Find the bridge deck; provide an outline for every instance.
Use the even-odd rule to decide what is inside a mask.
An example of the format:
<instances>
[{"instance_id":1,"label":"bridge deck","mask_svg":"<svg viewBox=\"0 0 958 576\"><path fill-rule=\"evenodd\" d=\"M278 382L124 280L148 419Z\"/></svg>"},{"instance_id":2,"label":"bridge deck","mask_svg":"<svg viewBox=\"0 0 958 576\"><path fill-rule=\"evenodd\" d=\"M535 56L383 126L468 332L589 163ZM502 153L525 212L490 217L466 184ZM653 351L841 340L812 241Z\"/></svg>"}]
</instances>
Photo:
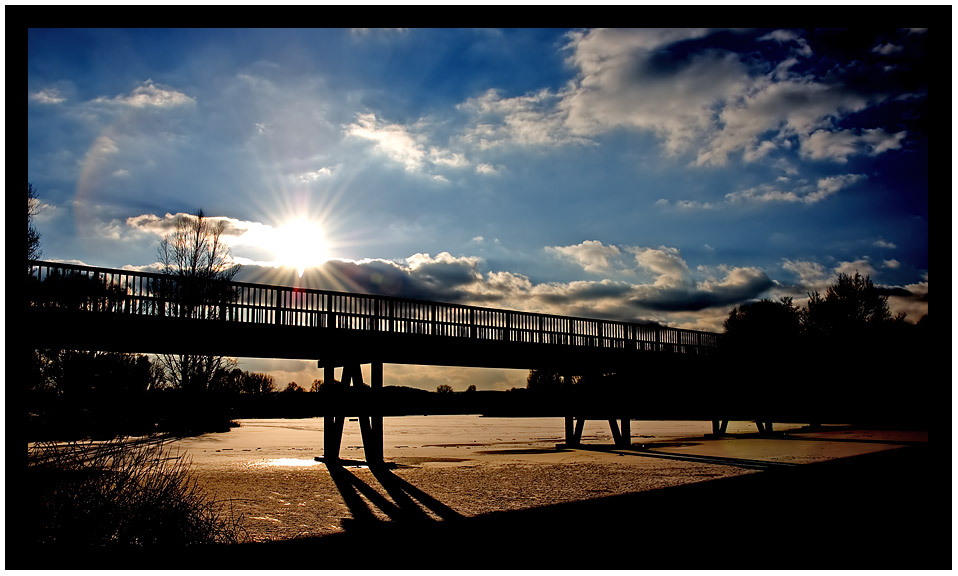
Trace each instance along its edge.
<instances>
[{"instance_id":1,"label":"bridge deck","mask_svg":"<svg viewBox=\"0 0 958 576\"><path fill-rule=\"evenodd\" d=\"M311 359L324 363L369 362L512 368L582 365L607 367L681 357L686 360L713 355L721 335L648 324L542 314L367 294L358 294L237 282L207 282L167 275L32 261L26 320L27 337L37 346L153 353L201 353L230 356Z\"/></svg>"}]
</instances>

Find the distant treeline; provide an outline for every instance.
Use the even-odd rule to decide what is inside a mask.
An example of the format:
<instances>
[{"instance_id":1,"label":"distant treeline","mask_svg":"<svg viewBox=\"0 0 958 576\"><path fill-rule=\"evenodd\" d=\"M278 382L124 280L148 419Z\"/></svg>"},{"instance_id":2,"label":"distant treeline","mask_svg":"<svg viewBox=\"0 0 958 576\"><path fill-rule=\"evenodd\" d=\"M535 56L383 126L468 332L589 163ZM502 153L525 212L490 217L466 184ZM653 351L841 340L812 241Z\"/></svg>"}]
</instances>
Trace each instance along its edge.
<instances>
[{"instance_id":1,"label":"distant treeline","mask_svg":"<svg viewBox=\"0 0 958 576\"><path fill-rule=\"evenodd\" d=\"M427 414L559 415L563 413L558 395L519 389L507 391L478 391L471 385L467 391L455 392L447 385L441 385L434 391L398 386L385 386L377 396L368 385L346 387L336 380L329 384L315 379L307 388L291 381L280 389L269 374L247 372L236 368L217 371L202 389L181 385L168 376L162 360L144 355L109 352L34 350L26 378L27 436L30 441L44 440L101 439L162 433L184 435L228 431L239 418L296 418L335 415L359 416L374 410L388 416Z\"/></svg>"},{"instance_id":2,"label":"distant treeline","mask_svg":"<svg viewBox=\"0 0 958 576\"><path fill-rule=\"evenodd\" d=\"M764 299L734 307L726 319L718 356L701 362L652 356L626 371L603 372L600 367L592 374L565 374L551 366L530 372L528 390L562 396L575 410L604 412L606 406L622 406L632 418L693 418L741 420L764 419L783 422L837 422L928 426L942 401L950 397L947 379L939 380L931 365L942 356L936 355L939 342L932 337L927 315L914 322L907 321L905 314L892 315L888 305L889 290L876 287L867 276L839 274L836 282L823 292L810 293L806 306L795 305L789 296L776 301Z\"/></svg>"}]
</instances>

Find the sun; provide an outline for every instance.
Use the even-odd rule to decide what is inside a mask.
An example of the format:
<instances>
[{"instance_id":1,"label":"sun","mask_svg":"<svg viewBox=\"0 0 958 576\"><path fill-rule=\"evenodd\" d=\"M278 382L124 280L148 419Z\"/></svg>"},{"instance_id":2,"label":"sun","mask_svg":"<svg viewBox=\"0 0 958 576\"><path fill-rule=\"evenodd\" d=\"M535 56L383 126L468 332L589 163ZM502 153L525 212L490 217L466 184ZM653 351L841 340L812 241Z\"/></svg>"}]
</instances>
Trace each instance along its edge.
<instances>
[{"instance_id":1,"label":"sun","mask_svg":"<svg viewBox=\"0 0 958 576\"><path fill-rule=\"evenodd\" d=\"M276 229L275 245L273 249L275 261L278 265L295 267L300 278L307 268L318 266L329 260L328 244L323 227L319 222L303 218L298 218L286 222Z\"/></svg>"}]
</instances>

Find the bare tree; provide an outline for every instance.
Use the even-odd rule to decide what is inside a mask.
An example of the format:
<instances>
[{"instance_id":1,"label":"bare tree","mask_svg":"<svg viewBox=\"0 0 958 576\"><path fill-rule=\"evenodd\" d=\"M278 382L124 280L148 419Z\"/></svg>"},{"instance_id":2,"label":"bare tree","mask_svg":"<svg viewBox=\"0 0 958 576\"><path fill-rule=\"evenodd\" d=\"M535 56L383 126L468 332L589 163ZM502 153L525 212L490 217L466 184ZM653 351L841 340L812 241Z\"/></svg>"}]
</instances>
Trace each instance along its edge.
<instances>
[{"instance_id":1,"label":"bare tree","mask_svg":"<svg viewBox=\"0 0 958 576\"><path fill-rule=\"evenodd\" d=\"M176 221L174 230L161 240L158 250L158 256L164 273L181 277L205 280L232 280L239 271L240 266L233 263L228 246L223 239L227 224L221 220L209 220L201 209L194 214L181 216Z\"/></svg>"},{"instance_id":2,"label":"bare tree","mask_svg":"<svg viewBox=\"0 0 958 576\"><path fill-rule=\"evenodd\" d=\"M37 190L28 181L27 198L27 251L26 255L28 260L41 258L42 254L40 246L40 236L33 223L34 217L39 213L39 202L37 196Z\"/></svg>"},{"instance_id":3,"label":"bare tree","mask_svg":"<svg viewBox=\"0 0 958 576\"><path fill-rule=\"evenodd\" d=\"M174 230L161 240L158 249L158 257L164 274L173 277L172 290L179 307L175 315L211 319L225 313L226 305L233 297L228 284L241 268L232 262L229 248L223 237L227 226L223 220L209 220L201 209L194 214L180 216L176 222ZM204 391L208 389L219 371L232 371L237 365L237 359L212 355L166 354L159 356L168 380L175 387L195 391Z\"/></svg>"}]
</instances>

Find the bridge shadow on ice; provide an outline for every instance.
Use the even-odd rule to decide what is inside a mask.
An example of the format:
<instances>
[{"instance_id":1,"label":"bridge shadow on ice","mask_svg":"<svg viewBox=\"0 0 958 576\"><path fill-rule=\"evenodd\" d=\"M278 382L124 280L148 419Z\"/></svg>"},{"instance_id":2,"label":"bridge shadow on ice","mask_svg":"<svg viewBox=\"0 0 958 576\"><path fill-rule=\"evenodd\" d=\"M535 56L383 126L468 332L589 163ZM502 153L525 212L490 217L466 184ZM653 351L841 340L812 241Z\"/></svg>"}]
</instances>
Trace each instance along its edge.
<instances>
[{"instance_id":1,"label":"bridge shadow on ice","mask_svg":"<svg viewBox=\"0 0 958 576\"><path fill-rule=\"evenodd\" d=\"M282 566L302 568L388 569L943 569L951 566L950 480L932 473L933 460L927 446L907 447L809 465L781 468L681 486L516 511L497 512L466 518L389 471L374 468L375 477L395 501L391 502L342 466L329 469L355 518L342 533L321 537L234 546L209 551L217 566L270 567ZM360 494L381 510L389 520L378 519Z\"/></svg>"},{"instance_id":2,"label":"bridge shadow on ice","mask_svg":"<svg viewBox=\"0 0 958 576\"><path fill-rule=\"evenodd\" d=\"M374 488L359 478L341 465L328 464L327 469L352 514L353 518L342 523L345 530L362 530L374 527L382 522L367 502L376 507L393 522L408 524L433 521L437 518L449 521L463 519L462 515L393 473L386 466L371 466L370 471L392 499L391 501Z\"/></svg>"}]
</instances>

